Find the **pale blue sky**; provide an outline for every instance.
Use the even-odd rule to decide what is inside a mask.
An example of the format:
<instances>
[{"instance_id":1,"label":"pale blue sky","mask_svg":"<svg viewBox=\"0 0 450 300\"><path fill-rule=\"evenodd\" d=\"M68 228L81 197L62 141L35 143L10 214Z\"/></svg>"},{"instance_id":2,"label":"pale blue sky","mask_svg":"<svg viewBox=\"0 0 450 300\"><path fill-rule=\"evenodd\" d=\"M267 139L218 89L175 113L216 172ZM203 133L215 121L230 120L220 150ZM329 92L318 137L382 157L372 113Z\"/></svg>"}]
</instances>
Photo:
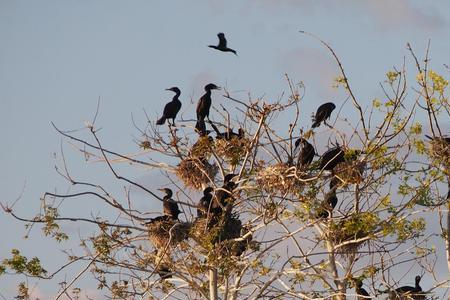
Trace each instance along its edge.
<instances>
[{"instance_id":1,"label":"pale blue sky","mask_svg":"<svg viewBox=\"0 0 450 300\"><path fill-rule=\"evenodd\" d=\"M24 216L31 216L39 209L39 198L43 192L54 190L65 191L67 186L54 170L53 152L59 152L61 137L50 127L51 120L64 129L82 128L84 121L92 118L98 97L101 97L101 112L98 122L103 129L100 134L105 145L120 152L129 153L137 150L132 137L138 135L131 122L131 113L139 122L144 123L143 107L155 119L172 95L164 89L177 85L182 91L184 118L194 118L194 106L189 104L189 95L195 100L202 94L204 85L209 82L228 86L231 91L244 91L235 95L245 98L248 91L254 96L266 95L266 99L276 99L287 87L283 74L287 72L294 81L304 81L307 87L305 102L305 124L309 122L309 116L319 104L330 99L345 100L341 93L331 88L332 80L337 74L336 66L326 51L314 40L297 32L304 29L319 36L333 47L343 62L355 92L364 106L381 94L378 82L383 81L385 72L395 65L400 66L405 55L410 66L411 60L405 47L409 41L422 58L427 42L431 39L431 64L434 69L449 76L442 64L450 64L450 1L360 1L354 0L334 1L257 0L211 1L87 1L47 1L0 0L0 136L2 141L0 160L2 173L0 202L11 203L19 195L26 181L23 200L14 208ZM50 270L62 259L51 240L41 237L39 230L33 229L33 239L23 240L24 225L14 221L0 212L0 226L3 230L0 257L6 256L12 247L19 247L26 255L39 255ZM105 174L103 166L84 163L82 157L65 144L70 167L74 174L98 180L119 193L122 186ZM215 51L205 46L217 43L216 32L225 32L230 46L238 51L239 56ZM0 280L0 294L9 299L16 288L9 284L24 278L4 278ZM44 296L54 294L55 284L43 283L38 287ZM128 174L135 178L149 178L142 170L130 170ZM151 203L137 197L145 208L151 209ZM80 212L80 205L71 205L72 213ZM217 103L226 103L225 99L217 96Z\"/></svg>"}]
</instances>

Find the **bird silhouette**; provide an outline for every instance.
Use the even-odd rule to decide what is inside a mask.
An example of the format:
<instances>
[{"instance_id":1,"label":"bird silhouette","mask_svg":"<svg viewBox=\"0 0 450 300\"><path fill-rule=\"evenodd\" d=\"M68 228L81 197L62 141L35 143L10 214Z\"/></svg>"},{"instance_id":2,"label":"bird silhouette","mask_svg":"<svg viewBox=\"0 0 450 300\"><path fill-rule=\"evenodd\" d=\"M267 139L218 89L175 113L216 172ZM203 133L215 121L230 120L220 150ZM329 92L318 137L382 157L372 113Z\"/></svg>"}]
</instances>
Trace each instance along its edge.
<instances>
[{"instance_id":1,"label":"bird silhouette","mask_svg":"<svg viewBox=\"0 0 450 300\"><path fill-rule=\"evenodd\" d=\"M234 132L232 128L227 128L227 131L225 132L220 132L216 125L212 122L210 122L211 127L213 128L216 133L216 139L222 139L231 140L232 138L236 138L240 139L244 137L245 133L243 129L241 128L238 129L238 133Z\"/></svg>"},{"instance_id":2,"label":"bird silhouette","mask_svg":"<svg viewBox=\"0 0 450 300\"><path fill-rule=\"evenodd\" d=\"M336 188L334 188L326 194L324 199L320 207L317 212L317 217L320 218L326 218L331 217L332 212L335 207L336 207L338 200L337 196L336 195Z\"/></svg>"},{"instance_id":3,"label":"bird silhouette","mask_svg":"<svg viewBox=\"0 0 450 300\"><path fill-rule=\"evenodd\" d=\"M215 190L211 187L206 187L203 192L203 196L199 201L197 208L197 217L200 218L206 217L210 209L211 203L213 196L211 193Z\"/></svg>"},{"instance_id":4,"label":"bird silhouette","mask_svg":"<svg viewBox=\"0 0 450 300\"><path fill-rule=\"evenodd\" d=\"M221 188L217 190L216 191L213 204L212 203L212 208L210 211L214 213L215 215L219 215L223 212L223 208L228 209L227 212L231 213L231 207L228 202L228 200L231 196L231 193L236 186L236 182L235 184L232 180L237 174L236 174L230 173L232 174L227 174L224 179L224 182Z\"/></svg>"},{"instance_id":5,"label":"bird silhouette","mask_svg":"<svg viewBox=\"0 0 450 300\"><path fill-rule=\"evenodd\" d=\"M370 297L369 293L363 288L362 289L363 284L361 280L356 280L356 284L355 289L357 296L357 300L361 300L370 299L369 297Z\"/></svg>"},{"instance_id":6,"label":"bird silhouette","mask_svg":"<svg viewBox=\"0 0 450 300\"><path fill-rule=\"evenodd\" d=\"M326 123L326 120L330 118L332 111L337 107L331 102L327 102L329 103L322 104L317 110L315 115L314 115L312 127L313 128L319 127L322 122Z\"/></svg>"},{"instance_id":7,"label":"bird silhouette","mask_svg":"<svg viewBox=\"0 0 450 300\"><path fill-rule=\"evenodd\" d=\"M205 117L209 119L209 114L212 101L211 98L211 90L217 89L221 89L220 88L214 84L211 83L207 85L204 88L206 92L199 100L198 103L196 110L197 118L197 123L203 121L204 121Z\"/></svg>"},{"instance_id":8,"label":"bird silhouette","mask_svg":"<svg viewBox=\"0 0 450 300\"><path fill-rule=\"evenodd\" d=\"M410 286L402 286L394 290L396 291L392 293L390 299L403 299L402 296L407 296L408 298L415 299L423 299L424 295L421 293L422 289L420 285L421 277L419 275L415 277L415 285L414 287Z\"/></svg>"},{"instance_id":9,"label":"bird silhouette","mask_svg":"<svg viewBox=\"0 0 450 300\"><path fill-rule=\"evenodd\" d=\"M428 139L433 140L443 141L444 142L450 145L450 137L436 137L434 138L428 135L425 135Z\"/></svg>"},{"instance_id":10,"label":"bird silhouette","mask_svg":"<svg viewBox=\"0 0 450 300\"><path fill-rule=\"evenodd\" d=\"M181 92L178 87L173 87L165 90L172 91L176 93L171 102L167 103L164 108L163 112L163 116L159 119L157 120L156 124L158 125L162 125L165 123L166 119L172 119L173 126L175 126L175 119L182 105L181 101L179 99Z\"/></svg>"},{"instance_id":11,"label":"bird silhouette","mask_svg":"<svg viewBox=\"0 0 450 300\"><path fill-rule=\"evenodd\" d=\"M237 57L237 53L236 51L232 49L227 47L227 41L224 33L218 33L217 35L219 39L219 43L217 46L213 45L208 45L208 47L213 48L220 51L225 52L231 52L235 54Z\"/></svg>"},{"instance_id":12,"label":"bird silhouette","mask_svg":"<svg viewBox=\"0 0 450 300\"><path fill-rule=\"evenodd\" d=\"M298 164L301 166L305 166L309 165L312 161L315 155L315 151L313 146L305 139L304 138L300 138L295 141L295 145L294 152L301 146L300 153L298 159Z\"/></svg>"},{"instance_id":13,"label":"bird silhouette","mask_svg":"<svg viewBox=\"0 0 450 300\"><path fill-rule=\"evenodd\" d=\"M162 188L164 189L157 189L161 191L162 191L166 194L163 198L163 208L164 216L171 218L173 220L178 220L178 216L181 212L179 209L178 205L172 198L173 193L171 189L167 188Z\"/></svg>"},{"instance_id":14,"label":"bird silhouette","mask_svg":"<svg viewBox=\"0 0 450 300\"><path fill-rule=\"evenodd\" d=\"M344 152L339 145L327 151L322 155L319 168L322 170L327 170L331 171L333 169L340 163L345 161L345 154Z\"/></svg>"}]
</instances>

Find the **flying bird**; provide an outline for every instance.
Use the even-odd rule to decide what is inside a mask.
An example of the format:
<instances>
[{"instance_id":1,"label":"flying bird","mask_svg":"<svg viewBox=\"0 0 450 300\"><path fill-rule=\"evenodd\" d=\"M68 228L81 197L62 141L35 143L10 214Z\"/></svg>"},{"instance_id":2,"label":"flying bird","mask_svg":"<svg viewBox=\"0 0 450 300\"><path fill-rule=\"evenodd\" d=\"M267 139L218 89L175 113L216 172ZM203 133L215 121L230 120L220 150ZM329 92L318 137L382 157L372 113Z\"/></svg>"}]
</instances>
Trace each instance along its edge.
<instances>
[{"instance_id":1,"label":"flying bird","mask_svg":"<svg viewBox=\"0 0 450 300\"><path fill-rule=\"evenodd\" d=\"M198 104L196 109L197 119L197 123L201 120L202 122L205 118L205 117L209 119L209 114L212 101L211 98L211 90L217 90L221 88L212 83L209 84L204 87L206 93L199 99Z\"/></svg>"},{"instance_id":2,"label":"flying bird","mask_svg":"<svg viewBox=\"0 0 450 300\"><path fill-rule=\"evenodd\" d=\"M326 125L326 120L330 118L332 111L337 107L331 102L327 102L329 103L322 104L317 110L315 115L314 115L312 127L313 128L319 127L323 121Z\"/></svg>"},{"instance_id":3,"label":"flying bird","mask_svg":"<svg viewBox=\"0 0 450 300\"><path fill-rule=\"evenodd\" d=\"M209 45L208 47L213 48L220 51L225 52L231 52L235 54L237 57L237 53L236 51L232 49L227 47L227 41L224 33L218 33L217 35L219 39L219 43L217 46L213 45Z\"/></svg>"},{"instance_id":4,"label":"flying bird","mask_svg":"<svg viewBox=\"0 0 450 300\"><path fill-rule=\"evenodd\" d=\"M178 87L174 87L170 88L165 90L167 90L175 92L175 96L173 97L172 101L166 104L163 111L163 116L159 119L157 120L156 124L158 125L162 125L165 123L166 119L172 119L173 126L175 126L175 119L177 115L181 108L182 104L180 100L179 99L181 92Z\"/></svg>"}]
</instances>

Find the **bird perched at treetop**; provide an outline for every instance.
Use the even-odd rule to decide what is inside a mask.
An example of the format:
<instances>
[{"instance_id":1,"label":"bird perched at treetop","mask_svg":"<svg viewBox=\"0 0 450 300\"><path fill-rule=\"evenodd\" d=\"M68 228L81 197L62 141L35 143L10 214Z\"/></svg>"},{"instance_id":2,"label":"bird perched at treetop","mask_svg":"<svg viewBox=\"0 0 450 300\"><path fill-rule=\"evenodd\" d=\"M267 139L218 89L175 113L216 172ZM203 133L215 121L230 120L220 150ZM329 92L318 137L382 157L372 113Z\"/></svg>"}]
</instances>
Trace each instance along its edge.
<instances>
[{"instance_id":1,"label":"bird perched at treetop","mask_svg":"<svg viewBox=\"0 0 450 300\"><path fill-rule=\"evenodd\" d=\"M326 120L330 118L332 111L337 107L332 102L328 102L328 103L323 104L317 109L316 113L313 118L313 122L312 127L313 128L319 127L323 121L326 125Z\"/></svg>"},{"instance_id":2,"label":"bird perched at treetop","mask_svg":"<svg viewBox=\"0 0 450 300\"><path fill-rule=\"evenodd\" d=\"M175 126L175 119L182 105L181 101L179 99L181 92L178 87L173 87L165 90L172 91L176 93L171 102L167 103L164 108L163 112L163 116L159 119L157 120L156 124L158 125L162 125L165 123L166 119L172 119L173 126Z\"/></svg>"}]
</instances>

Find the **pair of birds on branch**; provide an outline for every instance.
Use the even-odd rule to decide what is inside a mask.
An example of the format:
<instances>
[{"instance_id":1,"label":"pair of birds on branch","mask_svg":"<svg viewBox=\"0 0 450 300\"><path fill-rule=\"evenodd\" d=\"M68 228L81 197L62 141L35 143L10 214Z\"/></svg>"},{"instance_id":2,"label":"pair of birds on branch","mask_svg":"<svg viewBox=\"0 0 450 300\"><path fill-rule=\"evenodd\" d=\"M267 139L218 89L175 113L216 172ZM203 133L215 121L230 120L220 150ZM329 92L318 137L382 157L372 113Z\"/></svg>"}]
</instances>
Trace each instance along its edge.
<instances>
[{"instance_id":1,"label":"pair of birds on branch","mask_svg":"<svg viewBox=\"0 0 450 300\"><path fill-rule=\"evenodd\" d=\"M166 104L164 108L162 117L156 121L156 125L163 125L167 120L172 119L172 124L168 124L175 126L175 119L177 115L181 108L182 104L179 98L181 92L178 87L171 87L173 88L165 89L175 93L174 97L170 102ZM209 120L210 109L212 102L211 95L211 91L221 89L216 84L211 83L204 86L205 94L199 99L196 110L197 120L197 124L204 122L205 117ZM202 125L196 125L197 127Z\"/></svg>"},{"instance_id":2,"label":"pair of birds on branch","mask_svg":"<svg viewBox=\"0 0 450 300\"><path fill-rule=\"evenodd\" d=\"M156 125L163 125L167 119L172 119L172 125L175 126L175 119L182 106L181 102L179 99L181 92L178 87L173 87L167 90L175 92L176 95L173 97L172 101L166 104L163 111L163 116L157 120ZM206 116L209 119L209 111L211 104L211 95L210 91L213 89L220 89L219 87L213 84L208 84L205 88L206 94L200 98L197 108L197 120L202 119L203 121ZM233 49L227 47L227 41L225 37L224 33L218 33L217 35L219 39L218 45L209 45L208 47L224 52L231 52L237 55L237 52Z\"/></svg>"},{"instance_id":3,"label":"pair of birds on branch","mask_svg":"<svg viewBox=\"0 0 450 300\"><path fill-rule=\"evenodd\" d=\"M389 298L387 299L394 300L406 299L421 300L425 300L425 293L423 293L420 285L421 277L419 275L415 277L415 286L402 286L394 290L381 291L384 293L389 293ZM363 284L361 280L356 280L355 286L355 290L357 295L357 299L360 300L369 299L373 299L367 291L363 288Z\"/></svg>"}]
</instances>

